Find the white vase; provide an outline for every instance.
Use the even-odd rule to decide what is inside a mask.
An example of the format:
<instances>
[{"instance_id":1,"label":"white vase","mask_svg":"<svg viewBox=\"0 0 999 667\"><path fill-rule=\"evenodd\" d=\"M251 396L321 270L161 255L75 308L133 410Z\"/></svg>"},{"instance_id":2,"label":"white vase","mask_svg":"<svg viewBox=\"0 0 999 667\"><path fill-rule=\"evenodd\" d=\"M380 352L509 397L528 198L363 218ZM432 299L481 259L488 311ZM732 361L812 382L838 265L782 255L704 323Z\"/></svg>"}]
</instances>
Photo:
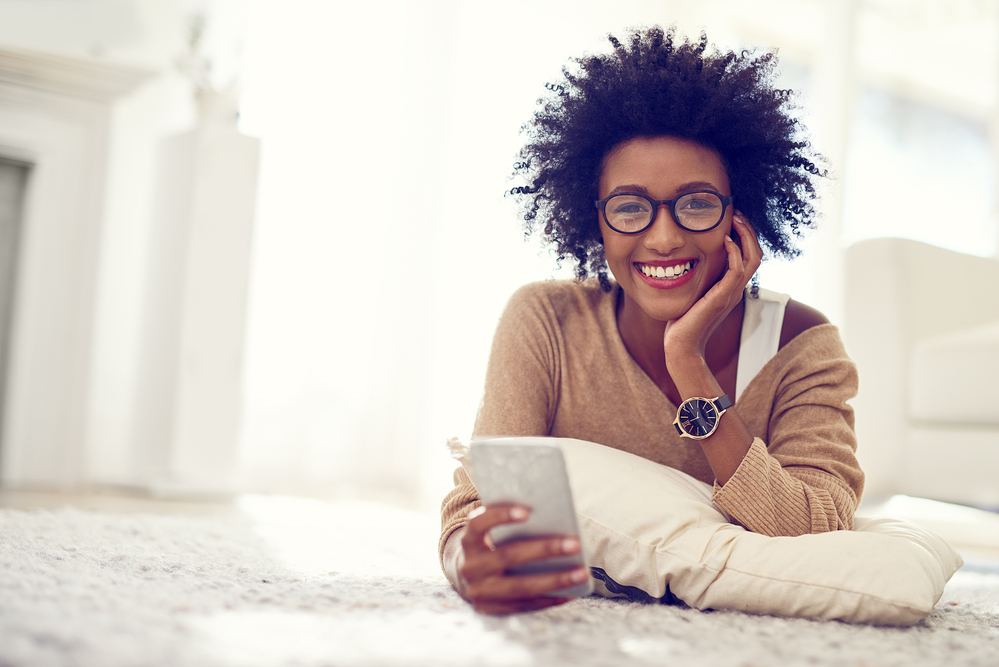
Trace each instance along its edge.
<instances>
[{"instance_id":1,"label":"white vase","mask_svg":"<svg viewBox=\"0 0 999 667\"><path fill-rule=\"evenodd\" d=\"M229 126L234 127L237 123L239 115L239 108L240 94L234 89L218 91L214 90L199 89L195 95L198 112L199 124L203 126Z\"/></svg>"}]
</instances>

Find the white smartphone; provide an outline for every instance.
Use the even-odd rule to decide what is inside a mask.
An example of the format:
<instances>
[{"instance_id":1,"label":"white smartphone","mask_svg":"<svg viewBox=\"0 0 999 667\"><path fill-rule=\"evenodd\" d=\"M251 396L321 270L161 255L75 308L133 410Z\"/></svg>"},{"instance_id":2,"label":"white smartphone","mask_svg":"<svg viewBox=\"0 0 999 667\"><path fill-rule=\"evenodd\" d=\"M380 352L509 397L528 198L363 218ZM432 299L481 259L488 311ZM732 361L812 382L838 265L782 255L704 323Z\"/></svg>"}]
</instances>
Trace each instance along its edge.
<instances>
[{"instance_id":1,"label":"white smartphone","mask_svg":"<svg viewBox=\"0 0 999 667\"><path fill-rule=\"evenodd\" d=\"M561 449L543 437L506 437L473 440L470 445L470 456L475 475L475 483L483 504L514 502L531 508L530 516L526 522L496 526L489 534L497 546L514 541L543 537L564 536L580 537L570 486ZM574 555L554 557L512 568L507 572L513 574L531 574L566 570L586 565L585 555L581 551ZM592 579L587 582L547 594L556 597L578 597L589 595L593 590Z\"/></svg>"}]
</instances>

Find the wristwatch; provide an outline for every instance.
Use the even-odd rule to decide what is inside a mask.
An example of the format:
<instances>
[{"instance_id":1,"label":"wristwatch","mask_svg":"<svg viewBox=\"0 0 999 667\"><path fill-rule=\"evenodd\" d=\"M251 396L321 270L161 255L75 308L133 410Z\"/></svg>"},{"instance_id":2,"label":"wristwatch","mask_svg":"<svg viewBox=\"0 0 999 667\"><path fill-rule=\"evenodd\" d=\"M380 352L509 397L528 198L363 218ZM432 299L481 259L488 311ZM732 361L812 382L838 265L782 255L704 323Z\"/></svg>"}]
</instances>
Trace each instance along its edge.
<instances>
[{"instance_id":1,"label":"wristwatch","mask_svg":"<svg viewBox=\"0 0 999 667\"><path fill-rule=\"evenodd\" d=\"M720 416L734 404L726 394L714 399L695 397L690 398L682 402L679 407L673 424L680 436L698 440L705 439L712 435L717 428Z\"/></svg>"}]
</instances>

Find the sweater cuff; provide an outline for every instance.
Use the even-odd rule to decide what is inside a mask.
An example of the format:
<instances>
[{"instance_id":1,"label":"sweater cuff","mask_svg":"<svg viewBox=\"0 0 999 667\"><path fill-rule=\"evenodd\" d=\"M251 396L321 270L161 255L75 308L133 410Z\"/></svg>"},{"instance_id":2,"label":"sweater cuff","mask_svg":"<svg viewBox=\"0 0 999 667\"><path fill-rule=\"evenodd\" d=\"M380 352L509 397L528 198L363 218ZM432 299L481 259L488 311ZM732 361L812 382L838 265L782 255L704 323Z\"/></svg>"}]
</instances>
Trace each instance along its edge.
<instances>
[{"instance_id":1,"label":"sweater cuff","mask_svg":"<svg viewBox=\"0 0 999 667\"><path fill-rule=\"evenodd\" d=\"M462 467L458 467L454 473L455 488L447 495L442 503L441 514L442 528L439 540L439 558L442 568L444 568L444 548L449 537L467 523L469 513L481 504L477 491Z\"/></svg>"},{"instance_id":2,"label":"sweater cuff","mask_svg":"<svg viewBox=\"0 0 999 667\"><path fill-rule=\"evenodd\" d=\"M750 448L734 474L723 487L715 483L713 499L716 504L748 530L770 536L807 534L811 532L811 523L807 507L798 507L803 503L796 498L794 489L788 486L779 462L769 455L765 443L759 438L754 438Z\"/></svg>"}]
</instances>

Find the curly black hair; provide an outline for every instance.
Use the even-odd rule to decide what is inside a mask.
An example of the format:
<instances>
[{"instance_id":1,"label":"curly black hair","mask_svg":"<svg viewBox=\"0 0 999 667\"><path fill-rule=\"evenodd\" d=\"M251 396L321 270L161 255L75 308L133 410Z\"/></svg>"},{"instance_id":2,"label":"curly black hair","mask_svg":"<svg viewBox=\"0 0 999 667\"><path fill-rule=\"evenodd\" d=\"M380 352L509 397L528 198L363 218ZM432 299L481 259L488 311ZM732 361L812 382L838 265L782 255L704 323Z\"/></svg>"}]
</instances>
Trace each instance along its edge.
<instances>
[{"instance_id":1,"label":"curly black hair","mask_svg":"<svg viewBox=\"0 0 999 667\"><path fill-rule=\"evenodd\" d=\"M519 198L527 234L534 232L540 215L545 239L556 248L558 260L574 259L579 280L595 274L605 290L611 289L594 203L604 157L618 144L640 136L671 136L692 140L717 152L727 172L738 209L751 221L767 254L794 257L800 253L791 240L805 227L814 227L815 179L827 175L816 163L821 157L813 153L798 120L792 116L791 91L776 89L773 84L777 61L775 53L708 51L708 39L703 32L697 42L677 37L675 27L646 29L632 31L628 45L609 34L614 51L607 55L588 55L574 60L579 71L563 68L563 82L545 85L550 94L539 101L539 109L524 129L528 137L513 174L527 183L509 191Z\"/></svg>"}]
</instances>

